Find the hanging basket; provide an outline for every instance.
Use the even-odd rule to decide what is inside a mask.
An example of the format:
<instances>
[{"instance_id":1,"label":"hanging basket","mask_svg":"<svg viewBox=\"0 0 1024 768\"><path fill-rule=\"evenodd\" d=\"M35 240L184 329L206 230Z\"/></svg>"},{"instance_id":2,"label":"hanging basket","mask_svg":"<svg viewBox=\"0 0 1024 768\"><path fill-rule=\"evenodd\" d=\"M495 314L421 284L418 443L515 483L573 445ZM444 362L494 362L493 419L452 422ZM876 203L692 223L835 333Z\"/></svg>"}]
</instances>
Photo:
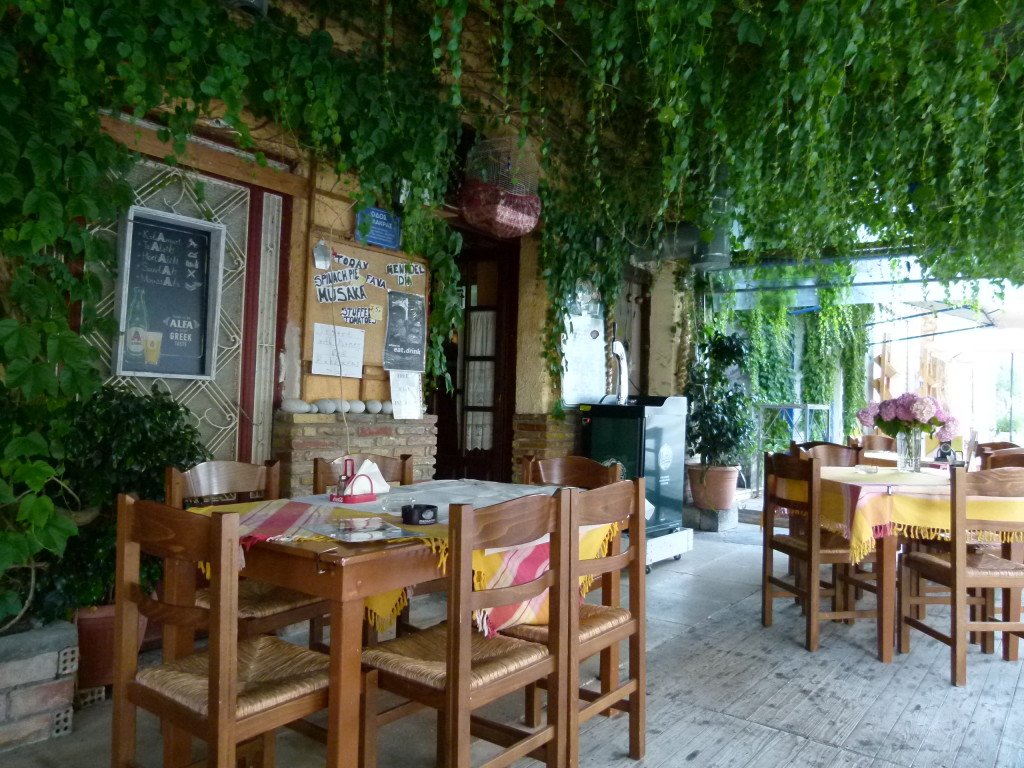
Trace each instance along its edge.
<instances>
[{"instance_id":1,"label":"hanging basket","mask_svg":"<svg viewBox=\"0 0 1024 768\"><path fill-rule=\"evenodd\" d=\"M531 153L524 147L520 147L515 136L478 142L472 149L467 159L466 179L461 190L461 211L464 219L473 226L502 239L516 238L527 234L535 228L539 220L542 202L537 194L538 169Z\"/></svg>"}]
</instances>

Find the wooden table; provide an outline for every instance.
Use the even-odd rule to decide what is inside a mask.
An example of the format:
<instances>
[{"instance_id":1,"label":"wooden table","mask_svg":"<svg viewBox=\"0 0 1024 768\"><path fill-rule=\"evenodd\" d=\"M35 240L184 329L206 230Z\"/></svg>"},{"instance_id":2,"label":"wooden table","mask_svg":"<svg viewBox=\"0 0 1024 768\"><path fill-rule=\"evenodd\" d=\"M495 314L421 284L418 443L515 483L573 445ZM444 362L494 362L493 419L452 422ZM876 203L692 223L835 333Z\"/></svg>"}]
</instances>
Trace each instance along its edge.
<instances>
[{"instance_id":1,"label":"wooden table","mask_svg":"<svg viewBox=\"0 0 1024 768\"><path fill-rule=\"evenodd\" d=\"M328 768L356 768L359 759L360 675L364 599L370 596L432 580L439 576L437 555L423 542L401 541L350 544L331 542L260 542L246 552L244 576L314 595L331 602L330 627L331 684L329 690L327 757ZM415 496L417 503L472 503L482 506L532 493L552 493L556 488L549 486L532 486L474 481L431 481L395 489L391 492L392 500L399 500L404 496ZM380 511L378 502L364 505L343 505L348 508L366 511ZM324 503L325 496L302 499ZM447 520L446 504L438 516Z\"/></svg>"},{"instance_id":2,"label":"wooden table","mask_svg":"<svg viewBox=\"0 0 1024 768\"><path fill-rule=\"evenodd\" d=\"M947 471L928 469L915 473L880 468L877 473L871 474L853 468L837 467L823 467L821 471L821 520L824 527L841 533L851 541L851 557L856 563L875 550L878 573L878 609L880 613L877 641L879 659L886 664L893 660L895 636L896 584L898 538L901 533L924 528L949 530L949 475ZM933 525L921 526L922 518L908 510L915 500L925 497L936 499L945 498L943 519L941 502L927 520Z\"/></svg>"}]
</instances>

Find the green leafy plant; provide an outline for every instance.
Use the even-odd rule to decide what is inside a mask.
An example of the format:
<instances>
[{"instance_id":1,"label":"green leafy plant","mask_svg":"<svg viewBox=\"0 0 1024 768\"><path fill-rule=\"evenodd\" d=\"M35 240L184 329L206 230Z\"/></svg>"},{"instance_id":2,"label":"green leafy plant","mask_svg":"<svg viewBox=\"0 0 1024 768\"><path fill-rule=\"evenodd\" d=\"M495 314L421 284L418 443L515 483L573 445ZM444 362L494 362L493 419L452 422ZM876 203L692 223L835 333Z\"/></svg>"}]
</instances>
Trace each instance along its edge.
<instances>
[{"instance_id":1,"label":"green leafy plant","mask_svg":"<svg viewBox=\"0 0 1024 768\"><path fill-rule=\"evenodd\" d=\"M689 403L688 433L689 451L700 458L702 464L712 466L728 466L738 464L747 459L753 448L753 420L752 403L744 383L738 379L738 367L745 361L747 345L741 336L725 334L713 329L707 329L695 347L685 392Z\"/></svg>"},{"instance_id":2,"label":"green leafy plant","mask_svg":"<svg viewBox=\"0 0 1024 768\"><path fill-rule=\"evenodd\" d=\"M114 580L116 533L115 497L119 492L133 493L142 498L163 499L165 469L168 465L186 468L209 458L189 411L156 388L148 394L117 386L107 386L78 408L72 417L65 441L67 453L63 480L69 492L67 502L99 510L96 518L81 528L78 536L70 539L59 562L50 563L40 586L40 615L45 619L66 617L76 608L110 602ZM145 580L150 586L158 574L150 572Z\"/></svg>"}]
</instances>

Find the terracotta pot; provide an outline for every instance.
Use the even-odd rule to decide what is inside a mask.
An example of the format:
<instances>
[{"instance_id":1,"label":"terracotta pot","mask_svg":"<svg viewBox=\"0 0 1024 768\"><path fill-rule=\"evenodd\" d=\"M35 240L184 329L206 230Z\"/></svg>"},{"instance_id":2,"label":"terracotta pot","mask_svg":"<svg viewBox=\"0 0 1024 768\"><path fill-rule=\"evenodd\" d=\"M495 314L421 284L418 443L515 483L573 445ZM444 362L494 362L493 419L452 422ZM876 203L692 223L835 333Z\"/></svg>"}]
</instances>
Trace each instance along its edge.
<instances>
[{"instance_id":1,"label":"terracotta pot","mask_svg":"<svg viewBox=\"0 0 1024 768\"><path fill-rule=\"evenodd\" d=\"M732 508L736 494L739 466L707 466L700 464L687 464L686 469L694 505L700 510L727 510Z\"/></svg>"},{"instance_id":2,"label":"terracotta pot","mask_svg":"<svg viewBox=\"0 0 1024 768\"><path fill-rule=\"evenodd\" d=\"M104 605L80 609L75 613L75 623L78 629L79 665L77 676L77 686L79 690L101 686L111 685L113 681L113 658L115 642L115 630L114 605ZM145 634L147 618L140 614L139 619L139 639L140 645Z\"/></svg>"}]
</instances>

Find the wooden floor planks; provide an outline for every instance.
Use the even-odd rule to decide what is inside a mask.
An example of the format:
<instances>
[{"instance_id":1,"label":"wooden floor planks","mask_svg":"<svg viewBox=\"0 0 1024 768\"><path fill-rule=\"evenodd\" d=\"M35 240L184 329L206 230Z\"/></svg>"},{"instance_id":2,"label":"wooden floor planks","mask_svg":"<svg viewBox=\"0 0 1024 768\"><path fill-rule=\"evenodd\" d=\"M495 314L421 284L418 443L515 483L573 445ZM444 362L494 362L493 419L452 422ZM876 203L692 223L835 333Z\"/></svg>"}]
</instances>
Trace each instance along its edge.
<instances>
[{"instance_id":1,"label":"wooden floor planks","mask_svg":"<svg viewBox=\"0 0 1024 768\"><path fill-rule=\"evenodd\" d=\"M744 534L697 534L696 549L677 562L658 563L649 576L648 608L652 629L649 646L647 757L639 764L628 759L628 718L594 718L581 729L580 764L584 768L898 768L1024 768L1024 676L1021 662L1009 663L971 648L968 661L968 686L959 690L949 684L949 651L944 645L916 633L910 653L885 666L876 660L874 621L823 625L820 651L810 655L803 648L803 619L793 602L777 601L774 627L760 626L759 535L753 526ZM71 736L1 755L4 768L49 768L60 765L100 765L109 764L109 704L104 720L96 724L97 710L86 710ZM395 724L381 739L378 764L383 768L428 768L433 762L433 716L425 715ZM304 768L323 765L323 747L284 731L278 739L278 765ZM145 768L159 766L159 750L151 750ZM504 705L515 714L521 705L518 698ZM943 614L937 610L931 619L941 622Z\"/></svg>"}]
</instances>

